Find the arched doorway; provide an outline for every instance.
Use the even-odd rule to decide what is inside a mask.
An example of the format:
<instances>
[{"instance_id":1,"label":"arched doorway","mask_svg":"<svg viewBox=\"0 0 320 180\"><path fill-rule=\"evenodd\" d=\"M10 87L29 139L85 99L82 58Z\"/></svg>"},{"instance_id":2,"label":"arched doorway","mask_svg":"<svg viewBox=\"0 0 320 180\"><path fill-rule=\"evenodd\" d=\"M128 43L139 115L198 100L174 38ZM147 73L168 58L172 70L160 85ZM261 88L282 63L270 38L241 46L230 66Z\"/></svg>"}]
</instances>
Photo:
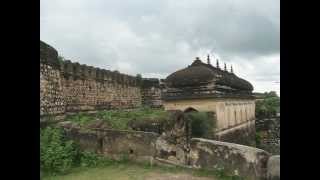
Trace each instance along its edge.
<instances>
[{"instance_id":1,"label":"arched doorway","mask_svg":"<svg viewBox=\"0 0 320 180\"><path fill-rule=\"evenodd\" d=\"M188 107L188 108L184 110L184 113L195 112L199 112L197 110L191 107Z\"/></svg>"}]
</instances>

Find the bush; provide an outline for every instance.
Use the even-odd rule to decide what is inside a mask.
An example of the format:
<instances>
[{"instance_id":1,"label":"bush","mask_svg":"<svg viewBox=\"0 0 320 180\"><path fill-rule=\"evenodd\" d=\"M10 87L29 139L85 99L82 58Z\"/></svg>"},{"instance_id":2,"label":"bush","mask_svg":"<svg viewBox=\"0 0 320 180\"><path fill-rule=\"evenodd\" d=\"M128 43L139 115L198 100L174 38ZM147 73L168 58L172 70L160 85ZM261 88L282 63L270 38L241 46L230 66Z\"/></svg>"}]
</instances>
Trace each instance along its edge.
<instances>
[{"instance_id":1,"label":"bush","mask_svg":"<svg viewBox=\"0 0 320 180\"><path fill-rule=\"evenodd\" d=\"M261 132L256 132L255 141L256 141L256 145L258 148L261 144L261 141L262 137Z\"/></svg>"},{"instance_id":2,"label":"bush","mask_svg":"<svg viewBox=\"0 0 320 180\"><path fill-rule=\"evenodd\" d=\"M87 125L89 122L94 120L94 117L91 115L84 113L81 112L75 115L71 115L66 118L67 122L68 121L74 122L80 125L81 126Z\"/></svg>"},{"instance_id":3,"label":"bush","mask_svg":"<svg viewBox=\"0 0 320 180\"><path fill-rule=\"evenodd\" d=\"M65 137L62 128L54 128L50 126L44 129L40 129L40 168L41 168L40 172L51 174L58 174L65 173L73 167L81 166L86 167L94 167L100 165L107 165L113 162L112 161L102 156L92 152L85 151L81 151L77 145L73 141L65 139Z\"/></svg>"},{"instance_id":4,"label":"bush","mask_svg":"<svg viewBox=\"0 0 320 180\"><path fill-rule=\"evenodd\" d=\"M80 153L80 160L81 164L80 165L84 167L95 167L99 165L107 165L111 163L112 161L106 158L101 155L92 152L86 151L84 151Z\"/></svg>"},{"instance_id":5,"label":"bush","mask_svg":"<svg viewBox=\"0 0 320 180\"><path fill-rule=\"evenodd\" d=\"M52 172L57 173L57 172L61 173L65 172L70 169L76 160L78 152L76 148L74 143L71 141L69 141L64 138L62 129L56 128L48 127L40 130L40 166L43 171Z\"/></svg>"},{"instance_id":6,"label":"bush","mask_svg":"<svg viewBox=\"0 0 320 180\"><path fill-rule=\"evenodd\" d=\"M214 131L215 130L213 130L215 126L214 119L206 112L189 112L191 113L187 113L187 117L191 122L191 129L192 137L198 137L209 138L213 135Z\"/></svg>"}]
</instances>

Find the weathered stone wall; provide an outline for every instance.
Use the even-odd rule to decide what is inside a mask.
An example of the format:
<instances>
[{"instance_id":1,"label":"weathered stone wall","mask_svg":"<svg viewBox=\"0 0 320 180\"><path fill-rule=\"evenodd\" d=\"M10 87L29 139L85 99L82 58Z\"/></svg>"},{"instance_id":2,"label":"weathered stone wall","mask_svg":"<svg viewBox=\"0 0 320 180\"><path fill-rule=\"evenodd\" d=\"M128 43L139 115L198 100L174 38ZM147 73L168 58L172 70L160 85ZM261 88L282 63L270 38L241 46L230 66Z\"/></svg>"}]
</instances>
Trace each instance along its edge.
<instances>
[{"instance_id":1,"label":"weathered stone wall","mask_svg":"<svg viewBox=\"0 0 320 180\"><path fill-rule=\"evenodd\" d=\"M252 147L236 144L200 138L190 138L190 126L189 122L184 116L182 112L177 111L175 119L171 119L175 122L173 129L164 133L157 139L156 144L157 155L156 159L167 163L195 168L201 168L215 170L222 170L229 175L238 175L245 178L254 180L259 179L265 179L267 176L267 162L270 155L269 153L263 150Z\"/></svg>"},{"instance_id":2,"label":"weathered stone wall","mask_svg":"<svg viewBox=\"0 0 320 180\"><path fill-rule=\"evenodd\" d=\"M92 129L81 130L76 124L69 122L63 122L59 123L65 130L67 136L79 144L82 149L100 153L110 158L119 159L126 157L132 160L136 161L168 163L175 165L193 168L202 168L212 170L222 170L229 175L238 175L250 180L263 179L267 177L267 164L269 155L266 151L252 147L237 144L198 138L190 138L190 125L182 112L177 112L173 114L174 126L170 129L160 135L156 133L137 131L124 131L105 129Z\"/></svg>"},{"instance_id":3,"label":"weathered stone wall","mask_svg":"<svg viewBox=\"0 0 320 180\"><path fill-rule=\"evenodd\" d=\"M120 109L135 108L141 106L141 100L140 87L135 77L110 71L79 64L80 63L73 63L69 61L66 61L61 64L61 72L62 76L61 81L63 93L66 103L66 111L70 112L77 111L83 111L103 109Z\"/></svg>"},{"instance_id":4,"label":"weathered stone wall","mask_svg":"<svg viewBox=\"0 0 320 180\"><path fill-rule=\"evenodd\" d=\"M235 127L222 131L215 133L215 140L229 142L234 143L251 146L255 147L256 145L256 139L255 122L256 121L252 120L243 123Z\"/></svg>"},{"instance_id":5,"label":"weathered stone wall","mask_svg":"<svg viewBox=\"0 0 320 180\"><path fill-rule=\"evenodd\" d=\"M58 54L56 50L48 45L40 42L40 116L44 116L57 115L63 114L65 111L65 104L61 82L61 78L58 61L57 60Z\"/></svg>"},{"instance_id":6,"label":"weathered stone wall","mask_svg":"<svg viewBox=\"0 0 320 180\"><path fill-rule=\"evenodd\" d=\"M82 130L78 128L64 128L66 133L67 137L75 141L80 147L83 150L94 152L105 155L105 156L110 158L119 160L122 158L127 158L132 160L139 161L150 162L154 158L156 154L156 150L155 143L159 135L155 133L138 131L126 131L106 129L100 129Z\"/></svg>"},{"instance_id":7,"label":"weathered stone wall","mask_svg":"<svg viewBox=\"0 0 320 180\"><path fill-rule=\"evenodd\" d=\"M267 162L270 155L266 151L248 146L211 140L198 138L192 138L191 141L191 149L190 153L191 165L196 168L215 169L222 169L227 173L231 175L238 175L247 179L253 180L260 179L265 179L267 171Z\"/></svg>"},{"instance_id":8,"label":"weathered stone wall","mask_svg":"<svg viewBox=\"0 0 320 180\"><path fill-rule=\"evenodd\" d=\"M161 92L158 79L153 79L151 86L147 83L144 85L140 82L138 78L117 72L92 67L69 61L58 61L58 52L50 46L40 41L40 115L43 120L45 117L50 115L55 116L68 112L87 111L93 111L101 109L127 109L139 107L142 105L148 105L154 107L159 107L162 105L161 96Z\"/></svg>"},{"instance_id":9,"label":"weathered stone wall","mask_svg":"<svg viewBox=\"0 0 320 180\"><path fill-rule=\"evenodd\" d=\"M152 78L146 79L146 77L143 81L141 92L142 94L142 104L152 107L162 107L162 88L161 90L159 79Z\"/></svg>"},{"instance_id":10,"label":"weathered stone wall","mask_svg":"<svg viewBox=\"0 0 320 180\"><path fill-rule=\"evenodd\" d=\"M280 154L280 117L275 117L273 118L257 119L256 122L256 132L259 137L259 142L257 142L257 147L258 147L267 151L273 154Z\"/></svg>"},{"instance_id":11,"label":"weathered stone wall","mask_svg":"<svg viewBox=\"0 0 320 180\"><path fill-rule=\"evenodd\" d=\"M268 160L267 167L268 171L267 169L267 179L270 180L280 180L280 155L274 155L276 156L271 156Z\"/></svg>"},{"instance_id":12,"label":"weathered stone wall","mask_svg":"<svg viewBox=\"0 0 320 180\"><path fill-rule=\"evenodd\" d=\"M118 159L122 157L120 156L127 155L131 159L142 161L149 161L154 158L156 153L155 142L159 135L155 133L138 131L123 131L109 130L105 130L99 133L103 136L103 154L109 157L114 157L112 158Z\"/></svg>"}]
</instances>

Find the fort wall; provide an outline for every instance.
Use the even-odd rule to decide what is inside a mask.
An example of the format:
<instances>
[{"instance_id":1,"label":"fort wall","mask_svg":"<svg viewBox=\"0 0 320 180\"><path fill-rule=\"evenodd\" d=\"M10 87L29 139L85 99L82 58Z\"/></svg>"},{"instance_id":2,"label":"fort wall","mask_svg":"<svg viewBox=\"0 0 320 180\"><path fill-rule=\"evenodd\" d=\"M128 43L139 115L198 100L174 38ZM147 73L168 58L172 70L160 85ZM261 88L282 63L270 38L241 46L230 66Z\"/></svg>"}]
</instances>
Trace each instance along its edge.
<instances>
[{"instance_id":1,"label":"fort wall","mask_svg":"<svg viewBox=\"0 0 320 180\"><path fill-rule=\"evenodd\" d=\"M141 97L139 83L135 77L110 71L70 62L69 60L61 63L60 73L62 74L61 83L67 112L96 110L103 109L117 109L115 108L124 109L133 108L141 106Z\"/></svg>"},{"instance_id":2,"label":"fort wall","mask_svg":"<svg viewBox=\"0 0 320 180\"><path fill-rule=\"evenodd\" d=\"M94 111L102 109L127 109L141 107L143 103L157 106L161 106L161 97L159 87L154 85L142 87L142 82L143 80L136 77L120 73L116 71L111 71L69 61L58 61L58 52L50 46L40 41L40 115L42 118L50 116L56 116L70 112L89 111Z\"/></svg>"},{"instance_id":3,"label":"fort wall","mask_svg":"<svg viewBox=\"0 0 320 180\"><path fill-rule=\"evenodd\" d=\"M61 78L58 60L57 61L58 54L56 50L49 46L40 43L40 116L56 115L65 114L65 104L62 86L61 82Z\"/></svg>"}]
</instances>

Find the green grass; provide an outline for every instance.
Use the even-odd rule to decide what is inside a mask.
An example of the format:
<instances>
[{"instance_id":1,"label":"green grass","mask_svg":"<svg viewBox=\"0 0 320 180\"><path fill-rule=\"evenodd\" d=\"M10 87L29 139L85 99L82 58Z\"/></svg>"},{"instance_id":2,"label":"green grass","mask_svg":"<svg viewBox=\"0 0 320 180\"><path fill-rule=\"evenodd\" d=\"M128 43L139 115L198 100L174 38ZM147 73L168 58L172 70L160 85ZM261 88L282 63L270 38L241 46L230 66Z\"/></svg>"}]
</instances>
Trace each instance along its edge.
<instances>
[{"instance_id":1,"label":"green grass","mask_svg":"<svg viewBox=\"0 0 320 180\"><path fill-rule=\"evenodd\" d=\"M42 180L142 180L147 177L158 176L165 174L184 175L186 174L197 177L208 177L217 180L240 180L240 178L236 177L227 176L220 172L204 170L194 170L176 167L152 166L130 162L125 163L113 163L112 165L108 165L90 168L86 167L82 167L74 168L67 174L63 175L54 175L56 176L44 175Z\"/></svg>"},{"instance_id":2,"label":"green grass","mask_svg":"<svg viewBox=\"0 0 320 180\"><path fill-rule=\"evenodd\" d=\"M66 119L66 120L71 121L77 123L81 126L84 126L88 124L92 121L98 119L105 121L110 127L110 128L120 130L128 130L129 128L129 122L133 120L136 122L140 121L163 121L168 119L168 113L162 109L154 109L146 107L141 107L143 108L139 108L130 110L109 110L99 111L98 113L94 114L83 113L79 113L75 115L69 115Z\"/></svg>"}]
</instances>

